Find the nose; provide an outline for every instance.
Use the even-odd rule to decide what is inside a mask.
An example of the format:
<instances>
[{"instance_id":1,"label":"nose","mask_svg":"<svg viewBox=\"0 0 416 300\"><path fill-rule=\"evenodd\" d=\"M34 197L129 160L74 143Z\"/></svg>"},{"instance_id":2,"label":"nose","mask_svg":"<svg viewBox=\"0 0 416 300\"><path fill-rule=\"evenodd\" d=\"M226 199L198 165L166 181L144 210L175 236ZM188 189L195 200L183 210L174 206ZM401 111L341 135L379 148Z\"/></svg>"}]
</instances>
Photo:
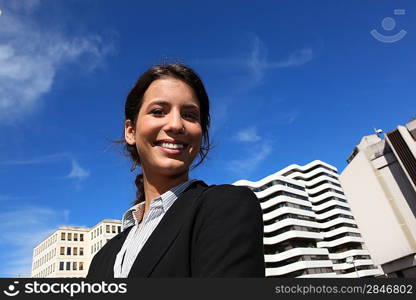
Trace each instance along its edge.
<instances>
[{"instance_id":1,"label":"nose","mask_svg":"<svg viewBox=\"0 0 416 300\"><path fill-rule=\"evenodd\" d=\"M166 129L164 129L168 132L171 132L176 134L181 133L183 133L185 128L184 127L184 123L181 115L179 111L173 110L169 115L167 119Z\"/></svg>"}]
</instances>

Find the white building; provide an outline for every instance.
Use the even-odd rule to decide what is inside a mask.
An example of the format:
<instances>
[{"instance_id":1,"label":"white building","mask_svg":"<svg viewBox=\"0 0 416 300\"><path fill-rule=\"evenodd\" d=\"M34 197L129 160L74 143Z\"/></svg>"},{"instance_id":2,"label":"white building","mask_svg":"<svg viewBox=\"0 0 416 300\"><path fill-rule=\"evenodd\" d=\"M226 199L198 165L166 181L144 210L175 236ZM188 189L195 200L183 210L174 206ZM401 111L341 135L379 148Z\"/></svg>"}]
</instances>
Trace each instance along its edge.
<instances>
[{"instance_id":1,"label":"white building","mask_svg":"<svg viewBox=\"0 0 416 300\"><path fill-rule=\"evenodd\" d=\"M336 168L321 161L314 161L304 166L291 165L279 171L256 182L244 180L237 181L233 185L247 186L253 190L261 203L263 211L266 276L273 277L362 277L382 275L382 271L374 265L369 253L364 246L363 241L339 182Z\"/></svg>"},{"instance_id":2,"label":"white building","mask_svg":"<svg viewBox=\"0 0 416 300\"><path fill-rule=\"evenodd\" d=\"M109 240L121 231L121 221L109 219L105 219L91 228L76 226L62 226L57 229L34 248L33 252L31 277L41 278L86 277L90 263L93 257L105 244Z\"/></svg>"},{"instance_id":3,"label":"white building","mask_svg":"<svg viewBox=\"0 0 416 300\"><path fill-rule=\"evenodd\" d=\"M385 134L383 139L379 137L380 131L373 135L363 137L348 159L349 163L340 176L341 183L349 200L356 219L372 257L376 264L380 265L385 273L390 277L416 277L416 119Z\"/></svg>"}]
</instances>

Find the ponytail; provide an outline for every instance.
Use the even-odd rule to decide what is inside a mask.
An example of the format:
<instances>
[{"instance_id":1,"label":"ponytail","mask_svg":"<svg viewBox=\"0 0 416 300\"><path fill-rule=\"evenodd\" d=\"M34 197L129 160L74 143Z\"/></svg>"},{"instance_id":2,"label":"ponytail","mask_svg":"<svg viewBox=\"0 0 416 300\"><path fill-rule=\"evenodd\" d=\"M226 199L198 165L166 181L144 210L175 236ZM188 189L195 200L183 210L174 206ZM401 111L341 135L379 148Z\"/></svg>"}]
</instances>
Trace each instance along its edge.
<instances>
[{"instance_id":1,"label":"ponytail","mask_svg":"<svg viewBox=\"0 0 416 300\"><path fill-rule=\"evenodd\" d=\"M141 173L137 175L135 180L136 190L136 199L133 203L133 205L135 205L145 201L144 186L143 173Z\"/></svg>"}]
</instances>

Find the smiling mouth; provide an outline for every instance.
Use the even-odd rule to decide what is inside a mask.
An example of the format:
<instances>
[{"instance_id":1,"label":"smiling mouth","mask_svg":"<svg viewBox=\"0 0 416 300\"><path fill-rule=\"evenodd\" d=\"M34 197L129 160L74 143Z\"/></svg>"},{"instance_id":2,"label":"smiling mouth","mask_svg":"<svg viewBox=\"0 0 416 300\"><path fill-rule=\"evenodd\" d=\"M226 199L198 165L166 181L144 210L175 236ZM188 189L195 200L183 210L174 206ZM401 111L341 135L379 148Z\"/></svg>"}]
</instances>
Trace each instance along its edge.
<instances>
[{"instance_id":1,"label":"smiling mouth","mask_svg":"<svg viewBox=\"0 0 416 300\"><path fill-rule=\"evenodd\" d=\"M160 142L156 142L155 145L158 146L168 149L177 150L181 150L187 147L187 144L178 143Z\"/></svg>"}]
</instances>

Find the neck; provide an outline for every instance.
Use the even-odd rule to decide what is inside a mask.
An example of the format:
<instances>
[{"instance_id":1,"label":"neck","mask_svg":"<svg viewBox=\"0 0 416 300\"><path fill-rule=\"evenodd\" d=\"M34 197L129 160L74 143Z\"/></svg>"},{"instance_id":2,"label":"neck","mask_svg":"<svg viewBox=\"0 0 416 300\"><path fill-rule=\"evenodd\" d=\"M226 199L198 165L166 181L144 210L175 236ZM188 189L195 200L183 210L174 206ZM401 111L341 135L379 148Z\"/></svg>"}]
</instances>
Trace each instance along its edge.
<instances>
[{"instance_id":1,"label":"neck","mask_svg":"<svg viewBox=\"0 0 416 300\"><path fill-rule=\"evenodd\" d=\"M145 209L144 214L148 211L152 199L154 199L158 197L167 191L178 185L187 181L188 179L188 171L181 174L169 177L156 174L150 174L143 169L143 179L145 199Z\"/></svg>"}]
</instances>

